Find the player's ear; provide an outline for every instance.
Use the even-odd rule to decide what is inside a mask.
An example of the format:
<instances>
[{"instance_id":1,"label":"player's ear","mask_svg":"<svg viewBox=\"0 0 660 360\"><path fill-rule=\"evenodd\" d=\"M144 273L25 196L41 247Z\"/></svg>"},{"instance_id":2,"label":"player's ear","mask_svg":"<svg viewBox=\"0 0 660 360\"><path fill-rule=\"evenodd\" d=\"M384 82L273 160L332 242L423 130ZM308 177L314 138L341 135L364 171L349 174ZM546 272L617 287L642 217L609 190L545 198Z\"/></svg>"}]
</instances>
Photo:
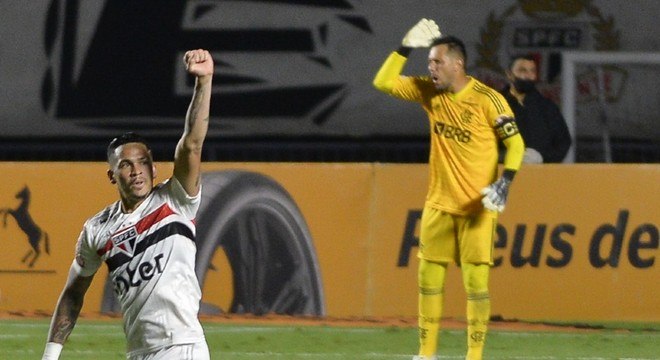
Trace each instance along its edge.
<instances>
[{"instance_id":1,"label":"player's ear","mask_svg":"<svg viewBox=\"0 0 660 360\"><path fill-rule=\"evenodd\" d=\"M116 184L116 180L114 178L114 171L110 169L107 170L107 175L109 179L112 184Z\"/></svg>"},{"instance_id":2,"label":"player's ear","mask_svg":"<svg viewBox=\"0 0 660 360\"><path fill-rule=\"evenodd\" d=\"M456 57L455 66L455 71L460 71L465 69L464 61L462 58L458 57Z\"/></svg>"}]
</instances>

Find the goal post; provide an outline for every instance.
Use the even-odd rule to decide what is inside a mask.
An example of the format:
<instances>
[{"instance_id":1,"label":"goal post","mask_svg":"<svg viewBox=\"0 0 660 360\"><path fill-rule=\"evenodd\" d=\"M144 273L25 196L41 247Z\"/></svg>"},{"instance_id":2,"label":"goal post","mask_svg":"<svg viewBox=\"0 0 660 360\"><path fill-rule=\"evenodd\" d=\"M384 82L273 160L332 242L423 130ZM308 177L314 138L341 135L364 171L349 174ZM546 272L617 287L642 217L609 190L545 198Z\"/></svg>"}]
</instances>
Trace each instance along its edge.
<instances>
[{"instance_id":1,"label":"goal post","mask_svg":"<svg viewBox=\"0 0 660 360\"><path fill-rule=\"evenodd\" d=\"M562 55L561 86L561 108L571 135L573 142L564 162L571 163L575 162L577 139L576 132L577 124L578 74L577 69L578 65L592 65L596 67L598 94L597 99L599 103L603 126L602 132L605 156L605 161L611 161L611 151L609 147L609 133L607 127L607 116L604 106L605 101L602 70L604 66L613 65L660 65L660 52L614 52L592 51L564 51ZM658 93L655 88L653 93Z\"/></svg>"}]
</instances>

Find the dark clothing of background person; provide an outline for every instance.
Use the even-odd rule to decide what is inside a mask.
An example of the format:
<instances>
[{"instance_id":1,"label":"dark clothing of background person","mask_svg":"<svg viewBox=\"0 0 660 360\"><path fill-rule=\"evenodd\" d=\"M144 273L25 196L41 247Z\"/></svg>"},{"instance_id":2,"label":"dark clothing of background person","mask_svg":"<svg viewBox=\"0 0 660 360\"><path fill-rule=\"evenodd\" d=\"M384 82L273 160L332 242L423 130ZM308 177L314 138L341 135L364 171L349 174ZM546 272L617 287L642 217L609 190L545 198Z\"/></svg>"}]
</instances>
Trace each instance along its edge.
<instances>
[{"instance_id":1,"label":"dark clothing of background person","mask_svg":"<svg viewBox=\"0 0 660 360\"><path fill-rule=\"evenodd\" d=\"M559 163L564 159L570 147L572 142L568 128L564 119L557 105L551 100L543 96L538 90L534 89L527 93L523 100L522 106L515 97L510 93L510 85L508 85L501 91L515 114L516 123L525 143L526 147L535 149L542 155L544 163Z\"/></svg>"}]
</instances>

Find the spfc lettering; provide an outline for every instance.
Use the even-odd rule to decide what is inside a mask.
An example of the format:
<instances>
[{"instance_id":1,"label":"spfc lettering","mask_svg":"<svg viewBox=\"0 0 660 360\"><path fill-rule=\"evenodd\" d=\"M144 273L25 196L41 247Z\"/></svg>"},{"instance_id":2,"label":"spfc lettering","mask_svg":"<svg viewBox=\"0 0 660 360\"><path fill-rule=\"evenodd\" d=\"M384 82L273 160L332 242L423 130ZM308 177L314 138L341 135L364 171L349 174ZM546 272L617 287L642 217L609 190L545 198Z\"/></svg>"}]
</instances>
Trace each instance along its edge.
<instances>
[{"instance_id":1,"label":"spfc lettering","mask_svg":"<svg viewBox=\"0 0 660 360\"><path fill-rule=\"evenodd\" d=\"M126 229L112 236L111 240L115 248L129 256L133 257L137 237L138 235L137 231L135 227L131 227Z\"/></svg>"}]
</instances>

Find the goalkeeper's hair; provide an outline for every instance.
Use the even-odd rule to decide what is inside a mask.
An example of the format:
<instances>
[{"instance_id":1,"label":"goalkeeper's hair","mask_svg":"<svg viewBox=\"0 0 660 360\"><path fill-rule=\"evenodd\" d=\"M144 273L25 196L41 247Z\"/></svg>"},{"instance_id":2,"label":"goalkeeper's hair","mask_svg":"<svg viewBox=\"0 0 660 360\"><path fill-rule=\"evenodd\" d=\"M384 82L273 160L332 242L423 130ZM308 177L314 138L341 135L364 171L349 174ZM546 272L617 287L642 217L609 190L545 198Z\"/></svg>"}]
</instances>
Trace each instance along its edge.
<instances>
[{"instance_id":1,"label":"goalkeeper's hair","mask_svg":"<svg viewBox=\"0 0 660 360\"><path fill-rule=\"evenodd\" d=\"M467 62L467 55L466 48L462 40L454 36L449 35L447 36L442 36L433 40L431 47L444 44L448 46L449 51L458 54L462 59L464 64L468 63Z\"/></svg>"},{"instance_id":2,"label":"goalkeeper's hair","mask_svg":"<svg viewBox=\"0 0 660 360\"><path fill-rule=\"evenodd\" d=\"M121 146L128 143L139 143L144 144L147 150L151 151L150 147L145 138L133 132L127 132L113 139L109 144L106 151L107 161L110 162L113 156L116 149Z\"/></svg>"}]
</instances>

